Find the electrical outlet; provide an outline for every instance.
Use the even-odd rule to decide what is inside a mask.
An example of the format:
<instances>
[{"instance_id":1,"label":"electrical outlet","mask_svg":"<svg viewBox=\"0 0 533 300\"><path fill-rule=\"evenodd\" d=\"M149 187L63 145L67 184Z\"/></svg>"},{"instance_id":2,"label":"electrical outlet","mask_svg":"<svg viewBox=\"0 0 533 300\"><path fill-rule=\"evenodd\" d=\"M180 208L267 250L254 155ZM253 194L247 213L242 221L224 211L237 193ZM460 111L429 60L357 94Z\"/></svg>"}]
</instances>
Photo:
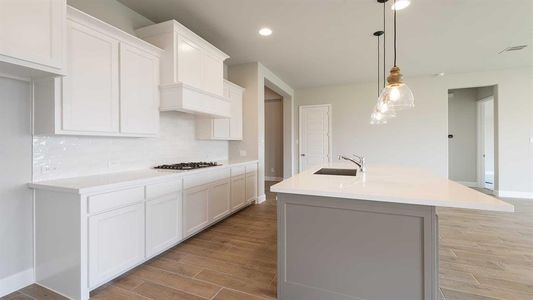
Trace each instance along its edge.
<instances>
[{"instance_id":1,"label":"electrical outlet","mask_svg":"<svg viewBox=\"0 0 533 300\"><path fill-rule=\"evenodd\" d=\"M271 168L271 172L274 173L275 172L275 168Z\"/></svg>"},{"instance_id":2,"label":"electrical outlet","mask_svg":"<svg viewBox=\"0 0 533 300\"><path fill-rule=\"evenodd\" d=\"M533 143L533 137L529 137L531 138L529 140L532 145Z\"/></svg>"},{"instance_id":3,"label":"electrical outlet","mask_svg":"<svg viewBox=\"0 0 533 300\"><path fill-rule=\"evenodd\" d=\"M57 167L45 166L41 166L40 171L41 174L45 174L50 172L52 171L56 171L57 169Z\"/></svg>"},{"instance_id":4,"label":"electrical outlet","mask_svg":"<svg viewBox=\"0 0 533 300\"><path fill-rule=\"evenodd\" d=\"M115 167L119 166L120 162L119 164L119 161L117 161L109 160L107 164L109 169L111 169Z\"/></svg>"},{"instance_id":5,"label":"electrical outlet","mask_svg":"<svg viewBox=\"0 0 533 300\"><path fill-rule=\"evenodd\" d=\"M245 150L240 150L239 153L241 157L243 157L247 156L247 151Z\"/></svg>"}]
</instances>

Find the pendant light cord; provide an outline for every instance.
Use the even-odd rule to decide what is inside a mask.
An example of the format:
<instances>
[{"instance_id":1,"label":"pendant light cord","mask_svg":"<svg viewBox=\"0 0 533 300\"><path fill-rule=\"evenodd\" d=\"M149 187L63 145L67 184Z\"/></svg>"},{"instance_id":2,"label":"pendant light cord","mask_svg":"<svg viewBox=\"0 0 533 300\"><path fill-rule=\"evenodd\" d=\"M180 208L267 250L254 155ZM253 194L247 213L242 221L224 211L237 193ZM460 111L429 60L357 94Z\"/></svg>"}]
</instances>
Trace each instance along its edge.
<instances>
[{"instance_id":1,"label":"pendant light cord","mask_svg":"<svg viewBox=\"0 0 533 300\"><path fill-rule=\"evenodd\" d=\"M386 84L385 76L386 72L386 2L383 2L383 88L385 88Z\"/></svg>"},{"instance_id":2,"label":"pendant light cord","mask_svg":"<svg viewBox=\"0 0 533 300\"><path fill-rule=\"evenodd\" d=\"M394 11L394 65L396 68L396 9ZM393 0L393 5L396 7L396 0Z\"/></svg>"},{"instance_id":3,"label":"pendant light cord","mask_svg":"<svg viewBox=\"0 0 533 300\"><path fill-rule=\"evenodd\" d=\"M377 83L378 81L377 90L377 94L379 98L380 92L380 38L381 37L377 36L377 56L378 60L377 69L377 79L378 77Z\"/></svg>"}]
</instances>

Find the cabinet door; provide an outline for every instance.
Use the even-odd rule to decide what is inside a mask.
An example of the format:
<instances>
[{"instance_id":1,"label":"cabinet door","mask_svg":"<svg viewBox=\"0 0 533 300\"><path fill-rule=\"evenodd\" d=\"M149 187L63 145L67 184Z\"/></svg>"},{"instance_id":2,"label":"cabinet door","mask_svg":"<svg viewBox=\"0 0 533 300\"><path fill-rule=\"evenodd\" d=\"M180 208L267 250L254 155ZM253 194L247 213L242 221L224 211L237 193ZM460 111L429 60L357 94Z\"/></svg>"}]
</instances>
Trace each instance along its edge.
<instances>
[{"instance_id":1,"label":"cabinet door","mask_svg":"<svg viewBox=\"0 0 533 300\"><path fill-rule=\"evenodd\" d=\"M0 0L0 56L4 55L9 62L8 57L59 69L63 68L63 48L66 7L66 0ZM4 59L0 57L0 61ZM20 64L24 65L24 61Z\"/></svg>"},{"instance_id":2,"label":"cabinet door","mask_svg":"<svg viewBox=\"0 0 533 300\"><path fill-rule=\"evenodd\" d=\"M234 140L242 140L243 130L243 103L242 99L243 95L242 91L239 91L234 89L230 89L231 110L230 133L230 138Z\"/></svg>"},{"instance_id":3,"label":"cabinet door","mask_svg":"<svg viewBox=\"0 0 533 300\"><path fill-rule=\"evenodd\" d=\"M230 119L214 119L212 120L213 132L213 137L219 139L229 138L230 134Z\"/></svg>"},{"instance_id":4,"label":"cabinet door","mask_svg":"<svg viewBox=\"0 0 533 300\"><path fill-rule=\"evenodd\" d=\"M93 287L108 280L121 273L144 260L144 203L138 204L89 217L89 286Z\"/></svg>"},{"instance_id":5,"label":"cabinet door","mask_svg":"<svg viewBox=\"0 0 533 300\"><path fill-rule=\"evenodd\" d=\"M114 133L118 132L119 106L119 94L118 85L119 81L118 66L119 42L113 38L102 33L74 22L69 22L67 34L67 68L68 76L63 79L63 86L64 90L62 108L63 130L72 131L99 132Z\"/></svg>"},{"instance_id":6,"label":"cabinet door","mask_svg":"<svg viewBox=\"0 0 533 300\"><path fill-rule=\"evenodd\" d=\"M246 176L246 202L251 202L256 200L257 198L257 173L255 172L253 173L247 173Z\"/></svg>"},{"instance_id":7,"label":"cabinet door","mask_svg":"<svg viewBox=\"0 0 533 300\"><path fill-rule=\"evenodd\" d=\"M203 57L204 55L202 49L192 41L183 37L178 34L177 42L178 40L177 55L177 68L178 72L177 76L178 80L186 84L188 84L198 88L203 89Z\"/></svg>"},{"instance_id":8,"label":"cabinet door","mask_svg":"<svg viewBox=\"0 0 533 300\"><path fill-rule=\"evenodd\" d=\"M231 209L234 210L238 209L244 205L245 205L246 201L245 186L245 177L246 176L242 175L237 177L232 178L231 183Z\"/></svg>"},{"instance_id":9,"label":"cabinet door","mask_svg":"<svg viewBox=\"0 0 533 300\"><path fill-rule=\"evenodd\" d=\"M204 227L209 223L208 209L209 193L209 185L205 185L185 190L184 194L183 205L183 236L186 237L194 233Z\"/></svg>"},{"instance_id":10,"label":"cabinet door","mask_svg":"<svg viewBox=\"0 0 533 300\"><path fill-rule=\"evenodd\" d=\"M207 91L218 95L223 96L223 62L219 59L213 57L207 54L204 55L203 72L204 74L203 89Z\"/></svg>"},{"instance_id":11,"label":"cabinet door","mask_svg":"<svg viewBox=\"0 0 533 300\"><path fill-rule=\"evenodd\" d=\"M158 134L159 120L159 59L152 55L130 45L123 43L120 46L120 131L127 134L154 135Z\"/></svg>"},{"instance_id":12,"label":"cabinet door","mask_svg":"<svg viewBox=\"0 0 533 300\"><path fill-rule=\"evenodd\" d=\"M209 220L214 221L219 219L225 216L230 210L230 182L229 177L227 180L221 181L213 184L210 190L209 197L209 203L208 207L209 211Z\"/></svg>"},{"instance_id":13,"label":"cabinet door","mask_svg":"<svg viewBox=\"0 0 533 300\"><path fill-rule=\"evenodd\" d=\"M181 193L174 193L156 199L150 200L146 202L146 249L147 257L151 257L165 250L170 247L181 239L182 234L181 221L182 223L181 200Z\"/></svg>"}]
</instances>

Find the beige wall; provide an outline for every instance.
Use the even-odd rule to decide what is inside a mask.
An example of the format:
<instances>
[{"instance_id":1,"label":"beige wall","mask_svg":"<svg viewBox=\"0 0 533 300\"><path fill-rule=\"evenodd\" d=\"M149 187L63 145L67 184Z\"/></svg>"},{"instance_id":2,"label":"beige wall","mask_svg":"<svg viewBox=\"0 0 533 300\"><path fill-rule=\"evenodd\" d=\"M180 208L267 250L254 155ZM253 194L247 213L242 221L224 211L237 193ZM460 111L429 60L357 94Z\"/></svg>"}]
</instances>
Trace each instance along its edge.
<instances>
[{"instance_id":1,"label":"beige wall","mask_svg":"<svg viewBox=\"0 0 533 300\"><path fill-rule=\"evenodd\" d=\"M448 155L449 161L448 174L448 178L456 181L473 183L477 182L477 111L478 89L474 88L468 88L466 89L460 89L450 90L451 96L448 100L448 133L453 135L453 138L448 139Z\"/></svg>"},{"instance_id":2,"label":"beige wall","mask_svg":"<svg viewBox=\"0 0 533 300\"><path fill-rule=\"evenodd\" d=\"M31 87L29 83L0 77L0 164L2 171L0 178L0 298L8 285L1 280L11 276L23 273L33 275L33 237L32 232L33 216L32 191L25 185L31 181L31 158L32 148L31 125Z\"/></svg>"},{"instance_id":3,"label":"beige wall","mask_svg":"<svg viewBox=\"0 0 533 300\"><path fill-rule=\"evenodd\" d=\"M400 112L398 117L385 126L373 126L369 124L369 115L376 101L376 83L370 83L323 87L295 90L295 110L297 105L331 103L333 123L333 153L360 153L367 156L369 163L387 163L402 164L425 168L446 177L448 172L447 137L448 126L447 95L449 89L497 85L497 92L495 96L498 125L495 129L499 138L496 149L499 156L496 166L499 172L500 193L520 197L533 197L533 145L529 142L533 134L533 68L520 68L483 72L447 75L443 77L425 76L405 79L415 94L416 107L412 110ZM294 126L298 125L297 115Z\"/></svg>"},{"instance_id":4,"label":"beige wall","mask_svg":"<svg viewBox=\"0 0 533 300\"><path fill-rule=\"evenodd\" d=\"M266 100L265 98L265 177L283 178L283 100L281 99Z\"/></svg>"},{"instance_id":5,"label":"beige wall","mask_svg":"<svg viewBox=\"0 0 533 300\"><path fill-rule=\"evenodd\" d=\"M265 172L265 114L264 97L265 99L264 87L266 86L283 97L283 108L284 120L288 120L284 125L283 129L284 133L284 177L289 177L293 172L295 166L294 151L294 127L290 121L293 120L293 108L294 90L268 69L258 62L229 66L228 71L229 80L245 88L243 100L243 141L231 141L229 147L229 157L231 160L242 159L255 159L259 160L258 174L258 194L261 201L265 198L264 182Z\"/></svg>"}]
</instances>

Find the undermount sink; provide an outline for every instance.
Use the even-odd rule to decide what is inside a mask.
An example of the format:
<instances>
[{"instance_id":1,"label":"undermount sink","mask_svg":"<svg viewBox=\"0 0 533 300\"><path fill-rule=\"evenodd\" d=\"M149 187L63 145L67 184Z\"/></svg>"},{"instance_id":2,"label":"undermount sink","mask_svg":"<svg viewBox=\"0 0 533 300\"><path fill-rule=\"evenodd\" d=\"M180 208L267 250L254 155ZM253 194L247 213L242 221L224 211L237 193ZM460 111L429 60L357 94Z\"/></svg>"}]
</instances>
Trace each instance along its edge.
<instances>
[{"instance_id":1,"label":"undermount sink","mask_svg":"<svg viewBox=\"0 0 533 300\"><path fill-rule=\"evenodd\" d=\"M356 176L357 174L357 169L346 169L326 168L321 168L321 169L315 172L314 174L323 175L330 175L349 176Z\"/></svg>"}]
</instances>

